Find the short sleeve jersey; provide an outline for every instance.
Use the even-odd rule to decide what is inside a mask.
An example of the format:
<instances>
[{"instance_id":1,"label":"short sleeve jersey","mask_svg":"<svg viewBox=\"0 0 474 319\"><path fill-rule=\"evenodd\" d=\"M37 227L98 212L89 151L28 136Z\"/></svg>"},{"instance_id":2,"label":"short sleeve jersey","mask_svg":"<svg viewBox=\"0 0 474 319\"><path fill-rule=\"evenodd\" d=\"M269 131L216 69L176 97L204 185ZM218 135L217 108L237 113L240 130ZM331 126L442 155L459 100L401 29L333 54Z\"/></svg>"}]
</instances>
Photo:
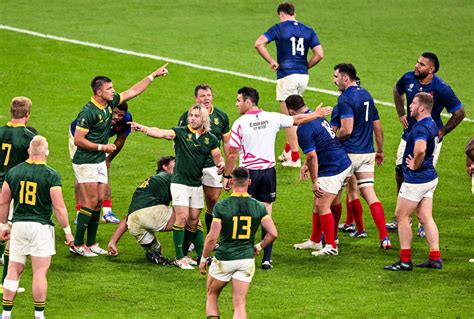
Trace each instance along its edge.
<instances>
[{"instance_id":1,"label":"short sleeve jersey","mask_svg":"<svg viewBox=\"0 0 474 319\"><path fill-rule=\"evenodd\" d=\"M297 130L298 142L304 154L314 151L317 153L318 159L318 177L322 177L333 176L339 174L348 168L352 164L347 154L336 137L329 124L324 118L318 118L310 122L300 125Z\"/></svg>"},{"instance_id":2,"label":"short sleeve jersey","mask_svg":"<svg viewBox=\"0 0 474 319\"><path fill-rule=\"evenodd\" d=\"M278 131L282 128L287 128L292 127L294 122L293 117L274 112L268 112L260 110L247 112L235 121L232 126L230 141L230 147L240 149L240 165L251 170L264 170L275 166L275 142Z\"/></svg>"},{"instance_id":3,"label":"short sleeve jersey","mask_svg":"<svg viewBox=\"0 0 474 319\"><path fill-rule=\"evenodd\" d=\"M122 120L119 121L112 125L110 130L109 137L114 137L112 136L124 134L128 136L131 132L131 125L126 123L133 121L132 116L130 112L126 112ZM77 118L71 123L70 127L70 131L72 136L74 136L77 124Z\"/></svg>"},{"instance_id":4,"label":"short sleeve jersey","mask_svg":"<svg viewBox=\"0 0 474 319\"><path fill-rule=\"evenodd\" d=\"M59 173L42 161L34 161L28 160L11 169L7 174L5 181L9 184L14 202L13 223L22 221L35 222L45 225L54 225L51 218L53 208L50 193L51 188L61 188L61 178Z\"/></svg>"},{"instance_id":5,"label":"short sleeve jersey","mask_svg":"<svg viewBox=\"0 0 474 319\"><path fill-rule=\"evenodd\" d=\"M174 142L176 162L171 180L172 183L181 184L193 187L201 186L202 171L205 166L206 161L214 149L218 149L219 143L216 137L210 132L199 134L189 126L183 127L176 127L172 129L175 133Z\"/></svg>"},{"instance_id":6,"label":"short sleeve jersey","mask_svg":"<svg viewBox=\"0 0 474 319\"><path fill-rule=\"evenodd\" d=\"M224 136L225 136L230 134L229 119L226 113L220 109L213 106L209 115L210 119L211 129L211 133L219 140L219 146ZM188 123L188 112L184 112L181 116L178 122L178 126L186 126ZM211 155L206 159L205 168L211 167L215 166Z\"/></svg>"},{"instance_id":7,"label":"short sleeve jersey","mask_svg":"<svg viewBox=\"0 0 474 319\"><path fill-rule=\"evenodd\" d=\"M121 96L116 93L112 101L108 101L106 105L102 106L92 98L83 108L77 117L77 123L76 130L80 130L86 132L86 139L94 143L103 144L107 144L110 134L111 128L112 112L113 108L121 103ZM74 155L73 160L73 164L96 164L105 161L106 156L105 152L85 150L78 147Z\"/></svg>"},{"instance_id":8,"label":"short sleeve jersey","mask_svg":"<svg viewBox=\"0 0 474 319\"><path fill-rule=\"evenodd\" d=\"M171 176L172 175L164 171L162 171L155 175L148 178L139 186L136 189L133 195L131 203L128 211L128 215L140 209L158 205L163 205L168 206L172 199L170 190Z\"/></svg>"},{"instance_id":9,"label":"short sleeve jersey","mask_svg":"<svg viewBox=\"0 0 474 319\"><path fill-rule=\"evenodd\" d=\"M340 119L353 118L353 130L350 136L341 143L347 153L360 154L374 153L373 130L373 121L379 120L379 115L373 99L369 92L365 89L359 86L350 86L338 97L338 108Z\"/></svg>"},{"instance_id":10,"label":"short sleeve jersey","mask_svg":"<svg viewBox=\"0 0 474 319\"><path fill-rule=\"evenodd\" d=\"M30 142L36 134L32 132L23 124L13 123L9 122L4 126L0 128L0 141L1 145L0 154L0 187L2 186L7 172L13 167L20 163L24 162L28 157L28 150Z\"/></svg>"},{"instance_id":11,"label":"short sleeve jersey","mask_svg":"<svg viewBox=\"0 0 474 319\"><path fill-rule=\"evenodd\" d=\"M222 227L218 246L215 257L219 260L228 260L249 259L254 258L254 248L255 234L263 218L269 218L264 204L254 199L247 193L233 193L230 197L218 202L213 209L213 221L220 222Z\"/></svg>"},{"instance_id":12,"label":"short sleeve jersey","mask_svg":"<svg viewBox=\"0 0 474 319\"><path fill-rule=\"evenodd\" d=\"M403 173L405 182L416 184L429 182L437 178L437 174L433 164L433 154L435 150L438 133L438 128L434 120L430 117L427 117L415 123L412 130L408 134L406 147L403 158ZM414 147L417 140L424 140L426 143L426 152L420 168L413 171L408 168L406 164L406 159L409 155L414 156Z\"/></svg>"},{"instance_id":13,"label":"short sleeve jersey","mask_svg":"<svg viewBox=\"0 0 474 319\"><path fill-rule=\"evenodd\" d=\"M279 79L292 74L308 74L308 68L307 55L309 50L321 44L314 30L300 22L289 20L274 25L263 34L269 42L275 41L277 52L277 58L279 66L277 70L277 78Z\"/></svg>"},{"instance_id":14,"label":"short sleeve jersey","mask_svg":"<svg viewBox=\"0 0 474 319\"><path fill-rule=\"evenodd\" d=\"M410 106L416 94L420 92L426 92L433 96L434 103L431 116L437 125L438 129L443 128L443 123L441 119L441 113L445 107L447 112L452 113L461 108L462 104L453 91L450 86L436 75L434 75L433 79L429 84L423 85L415 76L413 70L403 75L397 83L396 86L397 92L401 95L406 94L406 103L407 110L408 126L404 131L402 137L405 141L408 135L416 121L415 119L410 116Z\"/></svg>"},{"instance_id":15,"label":"short sleeve jersey","mask_svg":"<svg viewBox=\"0 0 474 319\"><path fill-rule=\"evenodd\" d=\"M335 127L340 128L341 126L340 118L339 109L338 105L336 104L333 108L331 115L330 125L331 127Z\"/></svg>"}]
</instances>

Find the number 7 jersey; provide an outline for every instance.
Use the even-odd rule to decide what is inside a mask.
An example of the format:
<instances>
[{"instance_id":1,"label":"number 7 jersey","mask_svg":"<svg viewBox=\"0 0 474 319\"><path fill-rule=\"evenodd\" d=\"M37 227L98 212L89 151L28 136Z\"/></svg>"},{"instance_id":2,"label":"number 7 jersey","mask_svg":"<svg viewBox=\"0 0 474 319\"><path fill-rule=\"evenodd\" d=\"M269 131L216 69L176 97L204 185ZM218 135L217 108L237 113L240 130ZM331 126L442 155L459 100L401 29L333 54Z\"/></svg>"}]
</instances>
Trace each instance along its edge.
<instances>
[{"instance_id":1,"label":"number 7 jersey","mask_svg":"<svg viewBox=\"0 0 474 319\"><path fill-rule=\"evenodd\" d=\"M219 243L216 253L217 260L227 260L250 259L254 258L254 248L255 234L260 224L262 219L269 217L264 204L251 197L248 193L238 193L234 192L231 196L217 203L213 210L213 221L220 222L222 226Z\"/></svg>"},{"instance_id":2,"label":"number 7 jersey","mask_svg":"<svg viewBox=\"0 0 474 319\"><path fill-rule=\"evenodd\" d=\"M28 157L28 152L29 144L35 135L35 134L28 129L24 124L14 123L9 122L4 126L0 128L0 141L1 145L0 152L0 188L4 181L6 173L13 167L25 161Z\"/></svg>"}]
</instances>

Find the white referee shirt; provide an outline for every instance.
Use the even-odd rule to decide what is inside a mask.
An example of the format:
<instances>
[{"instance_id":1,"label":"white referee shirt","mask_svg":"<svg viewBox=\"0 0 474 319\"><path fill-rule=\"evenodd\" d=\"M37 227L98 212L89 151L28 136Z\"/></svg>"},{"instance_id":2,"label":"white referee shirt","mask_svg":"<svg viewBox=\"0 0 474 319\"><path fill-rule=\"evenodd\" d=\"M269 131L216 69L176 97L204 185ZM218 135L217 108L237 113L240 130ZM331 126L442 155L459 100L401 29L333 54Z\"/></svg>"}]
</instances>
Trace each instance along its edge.
<instances>
[{"instance_id":1,"label":"white referee shirt","mask_svg":"<svg viewBox=\"0 0 474 319\"><path fill-rule=\"evenodd\" d=\"M275 142L278 131L282 128L288 128L293 126L293 117L274 112L267 112L260 109L245 113L233 123L230 138L230 147L235 148L240 150L240 165L251 170L264 170L275 166Z\"/></svg>"}]
</instances>

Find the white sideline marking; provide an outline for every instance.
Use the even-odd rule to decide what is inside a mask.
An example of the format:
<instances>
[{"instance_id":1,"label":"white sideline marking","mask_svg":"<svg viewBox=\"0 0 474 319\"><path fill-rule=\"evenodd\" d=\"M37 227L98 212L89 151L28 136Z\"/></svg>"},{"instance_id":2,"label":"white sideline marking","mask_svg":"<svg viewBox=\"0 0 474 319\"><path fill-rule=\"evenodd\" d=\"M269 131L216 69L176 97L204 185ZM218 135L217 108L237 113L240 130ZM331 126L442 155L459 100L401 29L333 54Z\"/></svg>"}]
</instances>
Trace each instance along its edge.
<instances>
[{"instance_id":1,"label":"white sideline marking","mask_svg":"<svg viewBox=\"0 0 474 319\"><path fill-rule=\"evenodd\" d=\"M122 54L140 57L169 62L170 63L186 66L193 68L231 75L271 83L276 83L276 80L271 79L264 77L251 75L243 73L217 68L197 64L161 56L137 52L113 47L90 42L66 38L37 32L24 29L22 29L0 24L0 29L21 33L37 37L44 38L69 43L90 47L96 48ZM339 92L313 87L307 87L307 90L335 96L339 96ZM394 107L395 105L392 103L374 99L374 102L381 105ZM465 117L464 121L470 122L474 122L474 120ZM442 113L442 117L450 117L450 114Z\"/></svg>"}]
</instances>

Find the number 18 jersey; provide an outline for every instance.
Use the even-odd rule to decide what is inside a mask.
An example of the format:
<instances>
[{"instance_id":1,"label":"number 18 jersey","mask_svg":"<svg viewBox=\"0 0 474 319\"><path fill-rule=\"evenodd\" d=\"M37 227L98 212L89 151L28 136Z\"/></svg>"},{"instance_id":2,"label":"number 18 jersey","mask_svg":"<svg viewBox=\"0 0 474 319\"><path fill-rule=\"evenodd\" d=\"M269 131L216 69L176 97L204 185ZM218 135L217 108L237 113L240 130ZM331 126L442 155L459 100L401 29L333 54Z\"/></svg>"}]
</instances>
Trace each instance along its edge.
<instances>
[{"instance_id":1,"label":"number 18 jersey","mask_svg":"<svg viewBox=\"0 0 474 319\"><path fill-rule=\"evenodd\" d=\"M238 193L234 192L231 196L217 203L213 210L213 221L220 222L222 226L219 243L216 253L217 260L227 260L250 259L254 257L254 248L255 234L260 224L262 219L269 217L264 204L251 197L248 193Z\"/></svg>"}]
</instances>

